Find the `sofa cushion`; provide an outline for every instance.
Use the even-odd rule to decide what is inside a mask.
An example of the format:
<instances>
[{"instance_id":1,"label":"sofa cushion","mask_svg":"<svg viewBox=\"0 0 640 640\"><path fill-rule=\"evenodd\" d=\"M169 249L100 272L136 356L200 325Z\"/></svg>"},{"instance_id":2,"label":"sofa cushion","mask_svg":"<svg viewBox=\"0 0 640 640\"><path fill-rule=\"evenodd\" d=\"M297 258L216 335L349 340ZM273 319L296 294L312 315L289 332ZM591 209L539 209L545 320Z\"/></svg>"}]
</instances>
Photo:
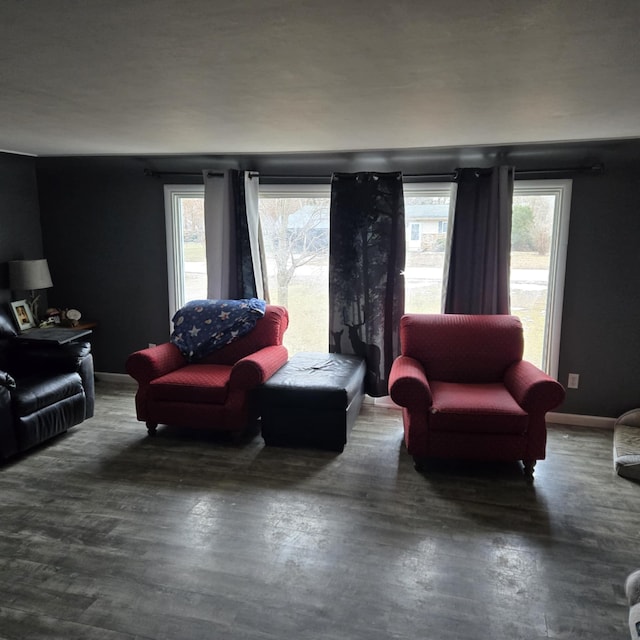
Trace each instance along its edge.
<instances>
[{"instance_id":1,"label":"sofa cushion","mask_svg":"<svg viewBox=\"0 0 640 640\"><path fill-rule=\"evenodd\" d=\"M526 432L529 421L528 415L516 402L502 383L469 384L432 381L430 383L433 399L430 422L433 429L438 431L495 433L520 435Z\"/></svg>"},{"instance_id":2,"label":"sofa cushion","mask_svg":"<svg viewBox=\"0 0 640 640\"><path fill-rule=\"evenodd\" d=\"M228 394L229 379L232 367L227 365L207 364L192 364L181 368L153 380L149 386L148 399L166 402L206 403L222 404L226 401Z\"/></svg>"},{"instance_id":3,"label":"sofa cushion","mask_svg":"<svg viewBox=\"0 0 640 640\"><path fill-rule=\"evenodd\" d=\"M80 375L74 372L45 378L37 376L21 377L16 380L16 388L11 391L12 403L16 415L25 416L78 394L84 393Z\"/></svg>"}]
</instances>

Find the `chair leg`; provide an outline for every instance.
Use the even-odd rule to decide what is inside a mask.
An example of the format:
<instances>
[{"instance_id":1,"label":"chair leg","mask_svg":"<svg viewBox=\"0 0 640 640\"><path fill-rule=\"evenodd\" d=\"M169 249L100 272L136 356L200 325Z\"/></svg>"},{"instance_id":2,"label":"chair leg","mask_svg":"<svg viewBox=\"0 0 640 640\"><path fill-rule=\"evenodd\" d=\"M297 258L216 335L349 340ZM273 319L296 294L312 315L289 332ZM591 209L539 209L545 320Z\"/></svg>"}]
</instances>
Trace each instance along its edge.
<instances>
[{"instance_id":1,"label":"chair leg","mask_svg":"<svg viewBox=\"0 0 640 640\"><path fill-rule=\"evenodd\" d=\"M524 467L524 471L525 479L532 484L533 480L534 470L536 464L536 460L523 460Z\"/></svg>"},{"instance_id":2,"label":"chair leg","mask_svg":"<svg viewBox=\"0 0 640 640\"><path fill-rule=\"evenodd\" d=\"M414 468L417 472L421 473L425 473L427 470L427 464L424 458L413 457L414 461Z\"/></svg>"},{"instance_id":3,"label":"chair leg","mask_svg":"<svg viewBox=\"0 0 640 640\"><path fill-rule=\"evenodd\" d=\"M154 436L156 435L156 431L158 424L153 422L146 422L147 431L149 436Z\"/></svg>"},{"instance_id":4,"label":"chair leg","mask_svg":"<svg viewBox=\"0 0 640 640\"><path fill-rule=\"evenodd\" d=\"M242 444L245 436L245 431L233 431L229 433L229 437L231 442L234 446L238 446Z\"/></svg>"}]
</instances>

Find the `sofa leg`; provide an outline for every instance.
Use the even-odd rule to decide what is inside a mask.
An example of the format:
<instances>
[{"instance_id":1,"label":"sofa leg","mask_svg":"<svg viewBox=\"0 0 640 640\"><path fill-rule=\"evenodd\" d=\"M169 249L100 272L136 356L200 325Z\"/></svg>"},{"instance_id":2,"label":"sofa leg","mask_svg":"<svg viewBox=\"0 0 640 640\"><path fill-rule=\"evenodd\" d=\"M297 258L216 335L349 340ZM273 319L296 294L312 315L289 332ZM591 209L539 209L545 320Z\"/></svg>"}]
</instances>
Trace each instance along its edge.
<instances>
[{"instance_id":1,"label":"sofa leg","mask_svg":"<svg viewBox=\"0 0 640 640\"><path fill-rule=\"evenodd\" d=\"M156 435L156 431L158 424L156 423L150 422L146 422L147 431L149 436L154 436Z\"/></svg>"},{"instance_id":2,"label":"sofa leg","mask_svg":"<svg viewBox=\"0 0 640 640\"><path fill-rule=\"evenodd\" d=\"M536 460L523 460L524 467L524 471L525 479L532 484L533 480L534 470L536 464Z\"/></svg>"}]
</instances>

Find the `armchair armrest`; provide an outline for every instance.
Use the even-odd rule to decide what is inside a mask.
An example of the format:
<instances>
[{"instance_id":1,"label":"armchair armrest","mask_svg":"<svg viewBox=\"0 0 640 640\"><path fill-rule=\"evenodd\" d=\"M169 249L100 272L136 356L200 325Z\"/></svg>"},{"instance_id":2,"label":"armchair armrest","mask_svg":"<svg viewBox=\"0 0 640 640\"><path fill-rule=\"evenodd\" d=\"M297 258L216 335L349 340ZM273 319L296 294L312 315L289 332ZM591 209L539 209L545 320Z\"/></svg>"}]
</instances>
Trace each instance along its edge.
<instances>
[{"instance_id":1,"label":"armchair armrest","mask_svg":"<svg viewBox=\"0 0 640 640\"><path fill-rule=\"evenodd\" d=\"M134 352L127 358L126 365L126 372L140 384L147 384L153 380L177 369L188 365L187 361L176 346L168 342L156 346Z\"/></svg>"},{"instance_id":2,"label":"armchair armrest","mask_svg":"<svg viewBox=\"0 0 640 640\"><path fill-rule=\"evenodd\" d=\"M231 389L241 389L248 390L262 384L287 362L288 358L288 350L282 345L272 345L261 349L239 360L233 367L231 372L229 384Z\"/></svg>"},{"instance_id":3,"label":"armchair armrest","mask_svg":"<svg viewBox=\"0 0 640 640\"><path fill-rule=\"evenodd\" d=\"M397 404L405 408L414 407L422 407L426 409L432 405L432 396L429 384L423 367L418 360L408 356L401 355L394 360L390 373L389 382L389 388L391 399Z\"/></svg>"},{"instance_id":4,"label":"armchair armrest","mask_svg":"<svg viewBox=\"0 0 640 640\"><path fill-rule=\"evenodd\" d=\"M545 413L561 404L565 396L565 391L561 384L528 361L519 361L510 366L505 374L504 381L505 386L520 406L528 413L534 413L538 412Z\"/></svg>"}]
</instances>

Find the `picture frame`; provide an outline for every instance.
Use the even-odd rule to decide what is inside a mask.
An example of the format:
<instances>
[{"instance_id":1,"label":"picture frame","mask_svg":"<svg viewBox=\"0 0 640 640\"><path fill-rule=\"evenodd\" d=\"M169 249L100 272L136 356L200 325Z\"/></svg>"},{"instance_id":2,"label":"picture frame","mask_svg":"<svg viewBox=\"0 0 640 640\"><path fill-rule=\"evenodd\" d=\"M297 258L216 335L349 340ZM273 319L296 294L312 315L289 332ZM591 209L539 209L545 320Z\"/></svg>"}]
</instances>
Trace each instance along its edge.
<instances>
[{"instance_id":1,"label":"picture frame","mask_svg":"<svg viewBox=\"0 0 640 640\"><path fill-rule=\"evenodd\" d=\"M35 322L29 305L26 300L12 301L11 306L14 317L19 329L21 332L36 327Z\"/></svg>"}]
</instances>

